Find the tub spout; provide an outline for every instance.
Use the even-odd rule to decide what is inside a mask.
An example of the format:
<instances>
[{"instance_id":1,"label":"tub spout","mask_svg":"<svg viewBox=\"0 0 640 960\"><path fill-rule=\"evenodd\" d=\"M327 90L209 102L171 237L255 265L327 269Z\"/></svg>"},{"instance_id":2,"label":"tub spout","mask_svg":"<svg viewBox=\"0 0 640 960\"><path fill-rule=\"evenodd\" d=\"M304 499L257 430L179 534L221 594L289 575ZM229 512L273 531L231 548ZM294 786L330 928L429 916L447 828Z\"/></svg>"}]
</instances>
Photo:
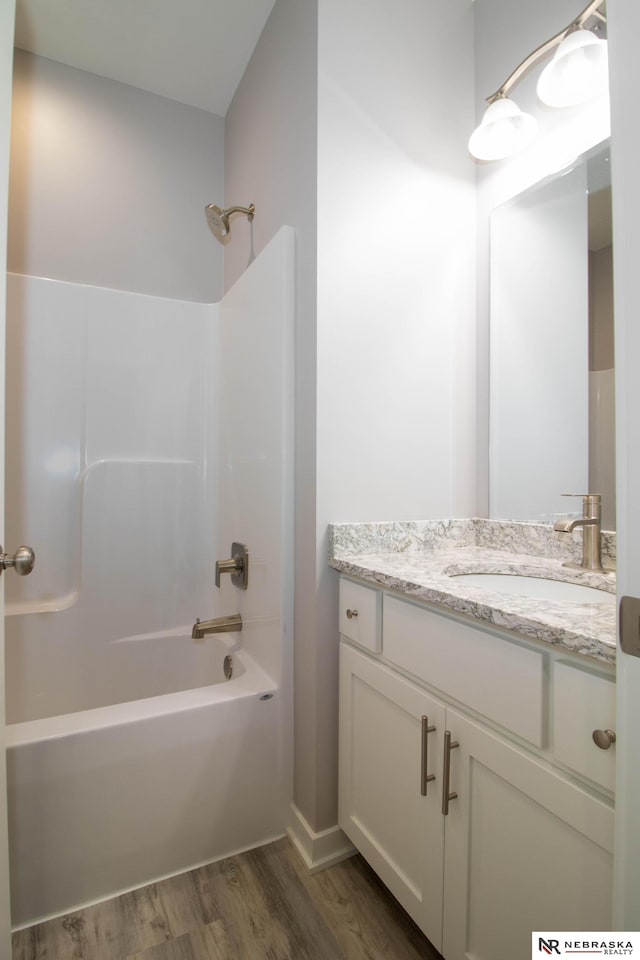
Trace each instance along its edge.
<instances>
[{"instance_id":1,"label":"tub spout","mask_svg":"<svg viewBox=\"0 0 640 960\"><path fill-rule=\"evenodd\" d=\"M202 621L198 618L192 628L192 639L203 639L206 634L233 632L238 632L242 630L242 619L240 614L225 616L208 620Z\"/></svg>"}]
</instances>

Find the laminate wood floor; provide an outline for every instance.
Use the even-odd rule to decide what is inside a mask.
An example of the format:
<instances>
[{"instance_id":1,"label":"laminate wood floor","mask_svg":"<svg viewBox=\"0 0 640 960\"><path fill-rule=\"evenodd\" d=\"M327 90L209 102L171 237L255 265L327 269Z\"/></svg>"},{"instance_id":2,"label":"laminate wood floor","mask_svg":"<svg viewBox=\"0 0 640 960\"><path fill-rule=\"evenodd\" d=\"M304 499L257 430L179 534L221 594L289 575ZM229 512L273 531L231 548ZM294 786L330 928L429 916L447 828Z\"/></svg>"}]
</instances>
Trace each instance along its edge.
<instances>
[{"instance_id":1,"label":"laminate wood floor","mask_svg":"<svg viewBox=\"0 0 640 960\"><path fill-rule=\"evenodd\" d=\"M13 960L443 960L359 855L311 877L287 837L268 845L192 871L13 934Z\"/></svg>"}]
</instances>

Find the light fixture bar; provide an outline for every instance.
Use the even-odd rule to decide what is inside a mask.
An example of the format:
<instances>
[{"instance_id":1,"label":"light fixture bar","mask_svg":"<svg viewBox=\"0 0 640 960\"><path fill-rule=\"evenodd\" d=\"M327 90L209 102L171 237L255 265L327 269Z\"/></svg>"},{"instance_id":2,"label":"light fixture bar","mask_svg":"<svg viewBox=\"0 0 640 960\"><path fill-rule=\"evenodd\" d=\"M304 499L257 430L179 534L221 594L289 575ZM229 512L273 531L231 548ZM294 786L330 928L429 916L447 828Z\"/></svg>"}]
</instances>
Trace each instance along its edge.
<instances>
[{"instance_id":1,"label":"light fixture bar","mask_svg":"<svg viewBox=\"0 0 640 960\"><path fill-rule=\"evenodd\" d=\"M592 0L585 9L566 27L533 51L518 65L496 92L486 98L486 103L491 104L500 99L506 97L511 88L533 64L555 47L559 45L568 34L583 27L584 23L592 16L596 16L606 23L606 17L597 9L604 4L604 0Z\"/></svg>"}]
</instances>

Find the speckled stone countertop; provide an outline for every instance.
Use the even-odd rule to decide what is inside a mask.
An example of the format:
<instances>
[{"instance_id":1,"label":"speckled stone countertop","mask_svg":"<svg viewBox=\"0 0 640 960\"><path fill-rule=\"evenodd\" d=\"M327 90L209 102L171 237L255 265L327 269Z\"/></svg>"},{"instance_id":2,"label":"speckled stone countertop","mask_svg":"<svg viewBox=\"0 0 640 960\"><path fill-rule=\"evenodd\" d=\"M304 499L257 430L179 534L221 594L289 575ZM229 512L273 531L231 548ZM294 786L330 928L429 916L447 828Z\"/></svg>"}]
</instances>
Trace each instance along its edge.
<instances>
[{"instance_id":1,"label":"speckled stone countertop","mask_svg":"<svg viewBox=\"0 0 640 960\"><path fill-rule=\"evenodd\" d=\"M616 639L615 573L600 574L568 568L562 564L567 560L575 562L581 559L581 533L556 534L549 525L475 519L415 522L332 524L329 528L329 565L339 572L473 618L608 663L615 663ZM582 584L602 590L602 602L554 601L507 595L456 580L455 574L478 573L513 574ZM603 533L603 565L612 569L615 565L615 534Z\"/></svg>"}]
</instances>

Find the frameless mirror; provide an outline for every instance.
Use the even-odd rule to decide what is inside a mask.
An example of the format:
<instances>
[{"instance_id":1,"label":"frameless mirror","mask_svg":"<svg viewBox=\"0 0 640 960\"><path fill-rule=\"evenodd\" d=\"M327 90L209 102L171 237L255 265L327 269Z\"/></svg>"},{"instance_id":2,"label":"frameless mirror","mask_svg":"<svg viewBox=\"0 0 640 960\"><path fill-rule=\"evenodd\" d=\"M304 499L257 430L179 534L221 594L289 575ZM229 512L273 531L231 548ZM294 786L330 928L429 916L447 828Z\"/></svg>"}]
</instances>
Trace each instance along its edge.
<instances>
[{"instance_id":1,"label":"frameless mirror","mask_svg":"<svg viewBox=\"0 0 640 960\"><path fill-rule=\"evenodd\" d=\"M615 529L615 440L611 201L609 143L594 148L565 170L538 183L494 210L491 217L490 304L490 514L492 518L543 522L582 511L580 501L564 500L562 493L601 493L604 529Z\"/></svg>"}]
</instances>

